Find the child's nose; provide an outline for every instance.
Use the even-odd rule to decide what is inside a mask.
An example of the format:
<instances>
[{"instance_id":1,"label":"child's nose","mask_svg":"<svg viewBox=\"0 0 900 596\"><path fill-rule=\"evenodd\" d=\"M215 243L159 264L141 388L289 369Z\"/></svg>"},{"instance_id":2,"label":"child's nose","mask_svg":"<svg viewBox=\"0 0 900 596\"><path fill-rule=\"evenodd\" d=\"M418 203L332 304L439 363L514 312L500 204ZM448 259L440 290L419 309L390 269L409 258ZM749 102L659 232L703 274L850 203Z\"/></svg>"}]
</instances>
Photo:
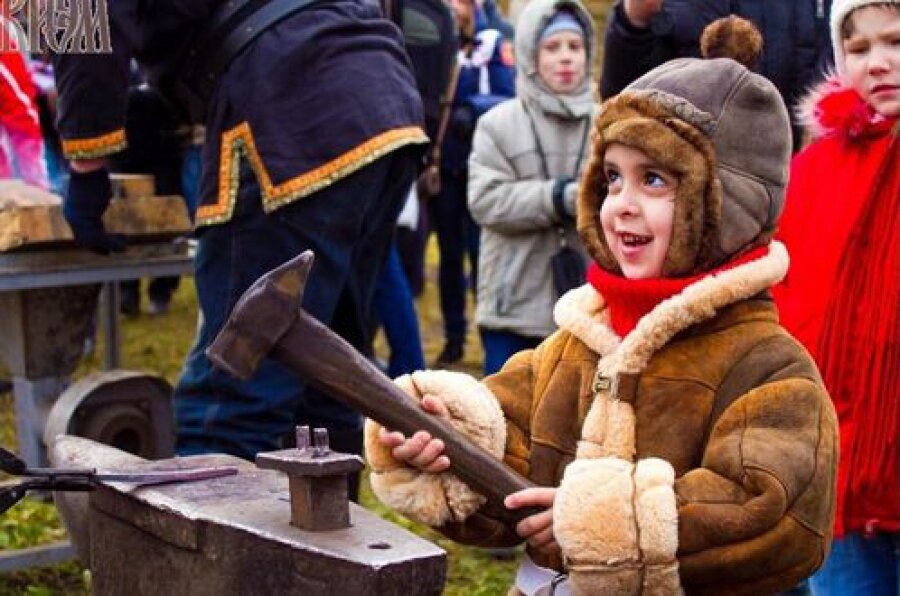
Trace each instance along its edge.
<instances>
[{"instance_id":1,"label":"child's nose","mask_svg":"<svg viewBox=\"0 0 900 596\"><path fill-rule=\"evenodd\" d=\"M890 70L890 61L889 51L881 47L874 47L869 56L868 67L868 72L875 74L880 74Z\"/></svg>"},{"instance_id":2,"label":"child's nose","mask_svg":"<svg viewBox=\"0 0 900 596\"><path fill-rule=\"evenodd\" d=\"M617 212L620 216L631 216L636 215L639 209L638 203L634 195L625 188L620 194L619 192L618 200L616 204Z\"/></svg>"}]
</instances>

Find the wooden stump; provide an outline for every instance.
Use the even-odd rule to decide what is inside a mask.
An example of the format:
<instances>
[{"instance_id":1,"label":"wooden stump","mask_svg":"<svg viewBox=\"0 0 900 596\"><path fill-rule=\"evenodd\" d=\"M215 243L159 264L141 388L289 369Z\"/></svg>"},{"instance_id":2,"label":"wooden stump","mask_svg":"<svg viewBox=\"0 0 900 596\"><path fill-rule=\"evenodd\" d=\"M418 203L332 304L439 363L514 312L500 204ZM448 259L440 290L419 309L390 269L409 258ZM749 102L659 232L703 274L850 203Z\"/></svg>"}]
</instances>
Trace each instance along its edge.
<instances>
[{"instance_id":1,"label":"wooden stump","mask_svg":"<svg viewBox=\"0 0 900 596\"><path fill-rule=\"evenodd\" d=\"M149 176L121 176L114 178L114 196L123 197L112 200L103 218L107 231L124 235L133 239L149 238L160 239L189 233L192 227L183 198L179 196L153 196L153 179ZM50 244L72 244L73 235L62 214L62 200L59 196L16 180L0 180L0 252Z\"/></svg>"}]
</instances>

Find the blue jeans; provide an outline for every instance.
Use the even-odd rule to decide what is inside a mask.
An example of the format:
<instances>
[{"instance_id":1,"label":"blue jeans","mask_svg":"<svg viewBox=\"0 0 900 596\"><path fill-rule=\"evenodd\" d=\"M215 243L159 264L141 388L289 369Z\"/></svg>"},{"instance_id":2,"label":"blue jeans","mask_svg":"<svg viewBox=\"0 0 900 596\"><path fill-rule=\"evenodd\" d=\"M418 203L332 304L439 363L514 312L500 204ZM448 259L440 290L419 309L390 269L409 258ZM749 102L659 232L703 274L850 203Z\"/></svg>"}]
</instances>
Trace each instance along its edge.
<instances>
[{"instance_id":1,"label":"blue jeans","mask_svg":"<svg viewBox=\"0 0 900 596\"><path fill-rule=\"evenodd\" d=\"M856 532L834 540L831 552L823 566L810 580L813 596L850 596L854 595L877 596L900 596L900 533L878 533L870 538Z\"/></svg>"},{"instance_id":2,"label":"blue jeans","mask_svg":"<svg viewBox=\"0 0 900 596\"><path fill-rule=\"evenodd\" d=\"M376 285L374 304L376 317L383 327L390 350L390 355L387 374L392 378L425 368L424 358L417 316L409 284L402 267L396 244L392 244L387 260Z\"/></svg>"},{"instance_id":3,"label":"blue jeans","mask_svg":"<svg viewBox=\"0 0 900 596\"><path fill-rule=\"evenodd\" d=\"M485 376L493 374L500 370L507 360L515 354L523 350L535 348L541 342L542 338L523 336L510 331L496 330L480 327L479 331L485 355L484 366L484 372Z\"/></svg>"},{"instance_id":4,"label":"blue jeans","mask_svg":"<svg viewBox=\"0 0 900 596\"><path fill-rule=\"evenodd\" d=\"M192 145L186 149L183 157L181 174L182 194L185 200L192 222L196 211L199 194L199 186L202 179L202 147L197 145Z\"/></svg>"},{"instance_id":5,"label":"blue jeans","mask_svg":"<svg viewBox=\"0 0 900 596\"><path fill-rule=\"evenodd\" d=\"M371 353L371 308L375 282L386 257L394 224L413 177L418 151L411 149L397 150L324 189L267 214L262 210L259 186L246 162L241 164L239 189L234 215L227 223L202 229L195 264L195 278L202 319L196 342L186 361L174 395L177 430L176 451L182 455L221 451L249 459L259 452L282 448L282 438L291 435L295 423L326 427L334 433L354 433L362 427L359 413L311 388L274 360L264 359L254 377L243 382L213 367L204 352L222 327L238 299L257 278L305 250L312 249L316 258L303 295L303 308L367 355Z\"/></svg>"},{"instance_id":6,"label":"blue jeans","mask_svg":"<svg viewBox=\"0 0 900 596\"><path fill-rule=\"evenodd\" d=\"M471 288L478 287L474 275L478 268L479 228L472 218L467 205L467 171L453 172L441 170L441 193L428 202L430 225L437 235L440 255L439 272L439 295L445 330L445 337L448 342L464 343L467 329L465 314L467 281L464 270L464 256L468 253L470 269L473 273Z\"/></svg>"},{"instance_id":7,"label":"blue jeans","mask_svg":"<svg viewBox=\"0 0 900 596\"><path fill-rule=\"evenodd\" d=\"M51 192L64 196L67 190L69 174L69 168L68 163L57 144L50 139L44 138L45 151L44 152Z\"/></svg>"}]
</instances>

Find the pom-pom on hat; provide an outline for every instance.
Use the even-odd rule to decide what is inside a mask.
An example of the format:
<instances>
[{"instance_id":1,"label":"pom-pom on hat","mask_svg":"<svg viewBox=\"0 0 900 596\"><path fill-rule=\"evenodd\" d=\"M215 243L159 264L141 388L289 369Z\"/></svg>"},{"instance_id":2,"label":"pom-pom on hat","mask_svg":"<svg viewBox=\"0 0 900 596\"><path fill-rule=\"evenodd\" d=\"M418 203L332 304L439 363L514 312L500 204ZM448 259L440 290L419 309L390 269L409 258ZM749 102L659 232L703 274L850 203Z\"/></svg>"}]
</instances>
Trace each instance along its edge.
<instances>
[{"instance_id":1,"label":"pom-pom on hat","mask_svg":"<svg viewBox=\"0 0 900 596\"><path fill-rule=\"evenodd\" d=\"M701 55L705 58L719 58L724 57L731 58L752 70L756 66L763 47L763 38L751 21L733 15L728 17L715 20L706 27L701 36L700 43Z\"/></svg>"}]
</instances>

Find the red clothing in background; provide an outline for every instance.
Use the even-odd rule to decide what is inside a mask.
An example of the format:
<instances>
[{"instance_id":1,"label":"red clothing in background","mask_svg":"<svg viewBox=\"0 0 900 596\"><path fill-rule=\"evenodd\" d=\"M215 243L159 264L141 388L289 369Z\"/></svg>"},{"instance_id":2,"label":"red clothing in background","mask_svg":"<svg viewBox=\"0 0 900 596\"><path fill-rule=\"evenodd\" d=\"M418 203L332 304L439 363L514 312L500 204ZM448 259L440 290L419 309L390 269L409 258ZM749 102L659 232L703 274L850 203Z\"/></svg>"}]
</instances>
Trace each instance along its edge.
<instances>
[{"instance_id":1,"label":"red clothing in background","mask_svg":"<svg viewBox=\"0 0 900 596\"><path fill-rule=\"evenodd\" d=\"M900 417L900 349L898 345L898 308L900 284L900 150L898 146L897 122L875 115L855 92L830 81L817 91L810 104L815 131L820 138L793 159L785 212L779 234L787 246L792 261L787 278L774 292L784 325L808 348L819 366L839 417L841 449L837 490L836 535L851 531L900 531L900 476L898 472L898 421Z\"/></svg>"}]
</instances>

